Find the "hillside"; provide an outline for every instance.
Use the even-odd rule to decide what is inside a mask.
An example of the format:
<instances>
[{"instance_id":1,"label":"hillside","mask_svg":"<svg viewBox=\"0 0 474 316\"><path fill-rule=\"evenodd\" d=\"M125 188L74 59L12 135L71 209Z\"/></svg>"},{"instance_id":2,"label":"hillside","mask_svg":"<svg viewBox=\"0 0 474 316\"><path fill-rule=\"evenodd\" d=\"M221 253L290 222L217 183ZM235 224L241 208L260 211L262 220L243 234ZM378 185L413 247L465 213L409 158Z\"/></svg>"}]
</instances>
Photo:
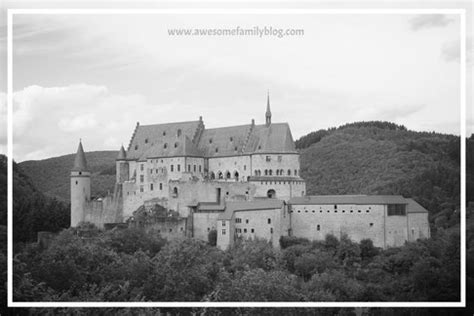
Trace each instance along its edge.
<instances>
[{"instance_id":1,"label":"hillside","mask_svg":"<svg viewBox=\"0 0 474 316\"><path fill-rule=\"evenodd\" d=\"M21 162L19 165L32 181L35 186L42 192L47 195L63 201L70 201L70 185L69 181L70 171L73 165L75 154L71 154L63 156L51 158L43 160ZM115 160L118 154L118 151L98 151L94 152L86 152L87 163L92 173L91 182L92 180L92 195L104 195L109 191L113 191L115 180Z\"/></svg>"},{"instance_id":2,"label":"hillside","mask_svg":"<svg viewBox=\"0 0 474 316\"><path fill-rule=\"evenodd\" d=\"M312 144L304 143L308 147L301 149L301 176L307 180L307 194L401 194L407 197L413 197L433 214L443 211L448 220L459 205L460 180L459 155L459 137L439 134L408 131L404 128L373 126L367 123L363 125L346 125L340 128L316 133Z\"/></svg>"}]
</instances>

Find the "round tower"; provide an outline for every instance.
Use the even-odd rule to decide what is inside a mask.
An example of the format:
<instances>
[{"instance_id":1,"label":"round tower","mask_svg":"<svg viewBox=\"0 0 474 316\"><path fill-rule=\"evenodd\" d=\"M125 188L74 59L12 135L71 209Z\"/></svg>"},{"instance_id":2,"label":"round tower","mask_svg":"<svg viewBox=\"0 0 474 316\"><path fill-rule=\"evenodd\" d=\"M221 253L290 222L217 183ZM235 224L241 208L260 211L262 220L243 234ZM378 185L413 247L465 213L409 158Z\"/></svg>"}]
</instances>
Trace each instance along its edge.
<instances>
[{"instance_id":1,"label":"round tower","mask_svg":"<svg viewBox=\"0 0 474 316\"><path fill-rule=\"evenodd\" d=\"M124 148L122 144L118 156L116 160L116 182L118 183L122 183L129 180L129 165L126 159L126 153Z\"/></svg>"},{"instance_id":2,"label":"round tower","mask_svg":"<svg viewBox=\"0 0 474 316\"><path fill-rule=\"evenodd\" d=\"M90 173L87 167L85 156L81 141L80 141L74 162L74 165L71 171L71 227L75 227L85 219L85 212L91 197L91 188Z\"/></svg>"}]
</instances>

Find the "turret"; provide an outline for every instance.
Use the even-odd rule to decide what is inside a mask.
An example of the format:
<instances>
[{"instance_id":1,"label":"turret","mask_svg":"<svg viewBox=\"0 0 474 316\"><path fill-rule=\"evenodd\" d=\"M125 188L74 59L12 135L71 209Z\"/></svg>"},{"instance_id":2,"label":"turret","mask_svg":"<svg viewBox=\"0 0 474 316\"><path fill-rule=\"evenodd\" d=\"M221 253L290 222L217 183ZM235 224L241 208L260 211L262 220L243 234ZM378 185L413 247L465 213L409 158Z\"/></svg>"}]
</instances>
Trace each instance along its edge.
<instances>
[{"instance_id":1,"label":"turret","mask_svg":"<svg viewBox=\"0 0 474 316\"><path fill-rule=\"evenodd\" d=\"M271 119L272 113L271 115L270 106L269 93L268 91L267 98L267 107L265 115L266 120L266 125L267 127L271 125Z\"/></svg>"},{"instance_id":2,"label":"turret","mask_svg":"<svg viewBox=\"0 0 474 316\"><path fill-rule=\"evenodd\" d=\"M122 144L118 156L116 160L116 182L118 183L122 183L129 180L129 165L126 159L126 153L124 148Z\"/></svg>"},{"instance_id":3,"label":"turret","mask_svg":"<svg viewBox=\"0 0 474 316\"><path fill-rule=\"evenodd\" d=\"M75 158L73 167L71 171L71 227L75 227L84 220L85 211L91 198L91 190L90 173L88 169L86 160L82 144L80 140Z\"/></svg>"}]
</instances>

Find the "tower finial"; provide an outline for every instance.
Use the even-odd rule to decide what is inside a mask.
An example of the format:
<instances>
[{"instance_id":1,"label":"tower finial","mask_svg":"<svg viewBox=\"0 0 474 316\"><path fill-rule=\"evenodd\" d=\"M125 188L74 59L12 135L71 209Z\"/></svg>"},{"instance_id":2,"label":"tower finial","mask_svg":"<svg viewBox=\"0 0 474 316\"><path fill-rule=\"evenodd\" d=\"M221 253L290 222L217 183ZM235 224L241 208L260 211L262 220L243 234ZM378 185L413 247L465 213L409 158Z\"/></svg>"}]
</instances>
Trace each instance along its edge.
<instances>
[{"instance_id":1,"label":"tower finial","mask_svg":"<svg viewBox=\"0 0 474 316\"><path fill-rule=\"evenodd\" d=\"M270 102L269 89L267 92L267 107L265 116L266 120L266 126L269 126L271 123L271 117Z\"/></svg>"},{"instance_id":2,"label":"tower finial","mask_svg":"<svg viewBox=\"0 0 474 316\"><path fill-rule=\"evenodd\" d=\"M72 171L87 171L88 169L84 151L83 148L81 138L80 140L76 154Z\"/></svg>"}]
</instances>

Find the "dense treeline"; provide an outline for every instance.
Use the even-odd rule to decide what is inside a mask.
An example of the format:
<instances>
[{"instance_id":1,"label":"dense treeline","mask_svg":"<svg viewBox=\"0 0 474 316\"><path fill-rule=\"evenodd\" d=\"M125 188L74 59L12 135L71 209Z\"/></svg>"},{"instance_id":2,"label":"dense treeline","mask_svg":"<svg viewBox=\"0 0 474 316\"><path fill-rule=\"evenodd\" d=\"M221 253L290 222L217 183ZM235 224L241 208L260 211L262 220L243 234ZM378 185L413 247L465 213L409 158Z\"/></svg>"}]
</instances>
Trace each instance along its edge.
<instances>
[{"instance_id":1,"label":"dense treeline","mask_svg":"<svg viewBox=\"0 0 474 316\"><path fill-rule=\"evenodd\" d=\"M242 240L225 252L204 242L191 239L177 240L170 242L136 229L115 230L106 232L95 231L86 238L81 238L77 230L69 229L60 233L48 248L42 249L38 244L30 244L15 256L14 266L14 299L20 301L362 301L455 301L459 299L459 233L444 231L432 239L409 243L402 247L383 250L374 247L370 239L356 243L345 237L338 239L328 234L325 241L311 242L301 239L296 241L289 237L281 239L282 250L278 250L264 240Z\"/></svg>"},{"instance_id":2,"label":"dense treeline","mask_svg":"<svg viewBox=\"0 0 474 316\"><path fill-rule=\"evenodd\" d=\"M321 129L317 131L308 134L302 137L295 141L296 149L303 149L308 147L320 141L324 137L330 134L335 131L340 130L347 128L370 128L374 127L379 129L392 130L394 131L399 130L407 131L406 127L402 125L398 125L394 123L385 121L366 121L360 122L349 123L345 124L338 127L333 127L326 129Z\"/></svg>"}]
</instances>

